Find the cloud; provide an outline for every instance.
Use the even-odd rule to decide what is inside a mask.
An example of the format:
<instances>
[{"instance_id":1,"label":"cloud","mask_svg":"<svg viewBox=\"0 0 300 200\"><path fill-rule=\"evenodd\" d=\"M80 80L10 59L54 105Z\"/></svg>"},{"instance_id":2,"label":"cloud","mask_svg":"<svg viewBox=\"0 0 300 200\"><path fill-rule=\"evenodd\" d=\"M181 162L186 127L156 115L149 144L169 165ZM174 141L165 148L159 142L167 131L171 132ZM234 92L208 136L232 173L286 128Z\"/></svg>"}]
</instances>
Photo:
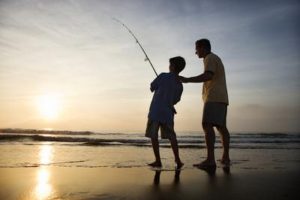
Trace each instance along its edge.
<instances>
[{"instance_id":1,"label":"cloud","mask_svg":"<svg viewBox=\"0 0 300 200\"><path fill-rule=\"evenodd\" d=\"M287 132L293 132L299 130L300 127L298 122L300 115L300 105L293 106L285 105L271 105L251 104L246 105L238 106L233 105L229 107L229 117L228 121L229 125L235 129L242 131L265 131L265 132L269 131L274 132L278 131Z\"/></svg>"},{"instance_id":2,"label":"cloud","mask_svg":"<svg viewBox=\"0 0 300 200\"><path fill-rule=\"evenodd\" d=\"M115 114L121 122L126 116L117 114L123 105L130 105L124 113L139 113L139 117L131 117L139 124L142 116L146 118L148 106L152 95L149 91L149 84L155 77L148 63L143 61L144 56L132 36L119 24L114 22L110 17L117 17L126 23L138 37L158 72L168 71L168 58L177 55L185 56L188 65L181 75L194 76L203 72L203 62L194 55L194 41L204 36L211 40L214 52L220 56L225 64L230 101L230 107L233 111L231 126L235 129L264 130L286 129L300 130L296 123L300 97L299 56L299 2L295 0L281 1L240 1L234 0L223 2L212 0L203 1L189 0L164 1L156 0L152 1L128 0L121 1L107 0L100 1L96 0L83 1L79 0L62 1L58 0L35 0L7 1L0 1L0 99L2 108L7 107L12 108L8 101L28 101L36 95L49 91L55 91L64 95L74 113L82 114L81 106L88 104L89 116L96 117L88 123L96 127L103 118L97 115L98 108L112 108L111 117ZM186 85L182 102L178 105L178 109L182 109L180 118L184 123L179 122L181 129L198 129L202 111L201 92L201 84ZM26 114L29 108L25 105L18 108ZM1 115L9 115L8 109L4 109ZM275 120L281 121L272 126ZM196 112L194 108L199 108ZM134 106L138 103L139 107Z\"/></svg>"}]
</instances>

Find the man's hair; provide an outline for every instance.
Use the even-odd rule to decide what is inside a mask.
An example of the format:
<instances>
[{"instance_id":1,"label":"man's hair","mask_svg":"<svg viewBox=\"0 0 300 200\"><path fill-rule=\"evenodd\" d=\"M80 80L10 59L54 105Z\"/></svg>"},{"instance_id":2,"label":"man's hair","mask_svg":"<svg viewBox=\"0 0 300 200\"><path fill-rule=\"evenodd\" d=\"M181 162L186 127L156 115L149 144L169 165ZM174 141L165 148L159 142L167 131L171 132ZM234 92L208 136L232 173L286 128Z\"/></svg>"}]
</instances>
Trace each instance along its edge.
<instances>
[{"instance_id":1,"label":"man's hair","mask_svg":"<svg viewBox=\"0 0 300 200\"><path fill-rule=\"evenodd\" d=\"M209 40L207 39L201 39L196 41L196 46L200 46L204 47L205 50L210 53L211 51L211 45Z\"/></svg>"},{"instance_id":2,"label":"man's hair","mask_svg":"<svg viewBox=\"0 0 300 200\"><path fill-rule=\"evenodd\" d=\"M178 57L173 57L169 59L170 65L174 67L175 72L178 74L185 68L186 63L184 58L180 56L176 56Z\"/></svg>"}]
</instances>

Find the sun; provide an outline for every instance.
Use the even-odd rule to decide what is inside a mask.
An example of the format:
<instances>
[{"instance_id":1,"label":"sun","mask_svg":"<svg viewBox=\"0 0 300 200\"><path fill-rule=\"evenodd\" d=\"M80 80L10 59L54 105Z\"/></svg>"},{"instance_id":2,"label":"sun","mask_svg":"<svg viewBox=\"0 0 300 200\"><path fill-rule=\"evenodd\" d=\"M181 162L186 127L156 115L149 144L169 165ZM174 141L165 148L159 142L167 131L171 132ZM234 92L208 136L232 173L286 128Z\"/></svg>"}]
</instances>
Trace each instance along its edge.
<instances>
[{"instance_id":1,"label":"sun","mask_svg":"<svg viewBox=\"0 0 300 200\"><path fill-rule=\"evenodd\" d=\"M44 119L49 120L53 120L57 118L60 110L60 101L58 96L57 95L49 94L44 94L46 95L42 95L37 98L37 105L39 112Z\"/></svg>"}]
</instances>

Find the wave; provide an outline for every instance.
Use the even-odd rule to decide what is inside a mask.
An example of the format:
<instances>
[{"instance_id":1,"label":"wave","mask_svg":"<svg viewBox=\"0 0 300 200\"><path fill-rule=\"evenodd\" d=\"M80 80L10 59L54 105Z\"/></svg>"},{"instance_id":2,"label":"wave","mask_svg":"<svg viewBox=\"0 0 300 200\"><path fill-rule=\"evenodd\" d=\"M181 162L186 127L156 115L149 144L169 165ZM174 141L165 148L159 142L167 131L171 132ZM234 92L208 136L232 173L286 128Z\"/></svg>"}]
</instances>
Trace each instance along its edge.
<instances>
[{"instance_id":1,"label":"wave","mask_svg":"<svg viewBox=\"0 0 300 200\"><path fill-rule=\"evenodd\" d=\"M39 144L36 142L51 142L58 145L69 145L98 146L125 146L146 147L150 147L152 142L147 138L143 137L143 134L99 134L101 133L90 135L62 135L26 134L15 134L0 134L0 144L4 144L7 142L14 142L21 143L25 145L32 145ZM231 139L231 148L248 149L300 149L300 134L271 133L273 134L265 133L261 133L257 134L232 134ZM190 135L178 136L179 148L205 148L205 140L203 136ZM160 143L161 147L170 147L170 144L168 140L161 140ZM221 148L220 138L217 138L216 144L216 148Z\"/></svg>"}]
</instances>

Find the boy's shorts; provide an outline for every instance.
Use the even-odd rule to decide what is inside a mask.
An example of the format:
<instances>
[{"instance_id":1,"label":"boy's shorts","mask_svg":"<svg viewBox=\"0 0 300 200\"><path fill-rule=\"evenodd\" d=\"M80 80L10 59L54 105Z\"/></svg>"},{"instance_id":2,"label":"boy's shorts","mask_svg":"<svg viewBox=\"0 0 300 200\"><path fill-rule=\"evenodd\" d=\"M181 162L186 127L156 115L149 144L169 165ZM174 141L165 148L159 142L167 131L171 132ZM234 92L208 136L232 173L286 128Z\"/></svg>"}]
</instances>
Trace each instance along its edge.
<instances>
[{"instance_id":1,"label":"boy's shorts","mask_svg":"<svg viewBox=\"0 0 300 200\"><path fill-rule=\"evenodd\" d=\"M213 102L206 102L204 105L202 121L202 123L210 123L214 125L215 126L219 126L221 127L226 126L227 107L227 104L223 103Z\"/></svg>"},{"instance_id":2,"label":"boy's shorts","mask_svg":"<svg viewBox=\"0 0 300 200\"><path fill-rule=\"evenodd\" d=\"M160 129L161 134L161 138L164 139L169 139L176 138L176 134L174 130L174 125L170 124L166 124L155 121L148 119L147 125L146 132L145 136L150 138L153 139L158 139L158 130Z\"/></svg>"}]
</instances>

